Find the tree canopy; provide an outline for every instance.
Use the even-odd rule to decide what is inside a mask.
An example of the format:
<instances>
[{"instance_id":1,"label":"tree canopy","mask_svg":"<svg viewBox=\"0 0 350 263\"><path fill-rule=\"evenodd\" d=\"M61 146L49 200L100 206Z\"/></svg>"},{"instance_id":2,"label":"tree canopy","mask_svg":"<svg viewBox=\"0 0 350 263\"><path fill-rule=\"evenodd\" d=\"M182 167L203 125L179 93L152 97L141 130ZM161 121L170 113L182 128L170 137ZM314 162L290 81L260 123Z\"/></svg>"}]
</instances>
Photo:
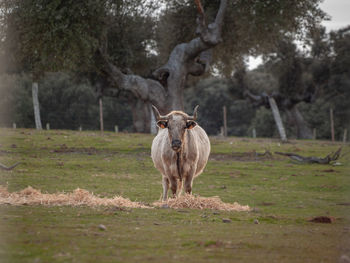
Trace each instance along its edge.
<instances>
[{"instance_id":1,"label":"tree canopy","mask_svg":"<svg viewBox=\"0 0 350 263\"><path fill-rule=\"evenodd\" d=\"M195 35L197 11L196 6L192 0L154 2L142 0L133 1L119 0L90 0L86 1L62 0L3 0L1 4L2 42L2 53L7 52L7 67L23 71L42 72L64 70L86 70L95 64L94 55L101 44L101 40L107 32L108 36L108 53L112 62L121 68L129 68L140 74L144 73L146 67L155 69L160 61L166 61L171 51L177 44L190 41ZM243 55L252 54L254 55L271 52L280 38L287 32L292 33L300 37L304 36L307 30L324 19L325 15L318 6L320 0L306 0L290 1L286 0L272 1L241 0L237 1L229 1L224 20L221 49L214 49L214 60L218 67L230 73L233 69L235 61ZM211 1L201 1L205 11L205 19L210 22L215 16L220 4L219 0ZM147 60L151 55L150 50L159 55L159 59L148 64ZM154 14L158 9L158 15Z\"/></svg>"}]
</instances>

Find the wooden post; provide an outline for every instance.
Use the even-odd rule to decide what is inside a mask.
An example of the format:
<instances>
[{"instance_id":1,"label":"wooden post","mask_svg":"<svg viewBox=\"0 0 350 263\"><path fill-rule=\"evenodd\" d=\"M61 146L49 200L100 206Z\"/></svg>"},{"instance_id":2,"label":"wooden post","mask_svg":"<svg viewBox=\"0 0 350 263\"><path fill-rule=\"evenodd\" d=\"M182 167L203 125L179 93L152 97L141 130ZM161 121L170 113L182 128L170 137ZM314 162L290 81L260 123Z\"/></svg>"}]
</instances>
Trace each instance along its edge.
<instances>
[{"instance_id":1,"label":"wooden post","mask_svg":"<svg viewBox=\"0 0 350 263\"><path fill-rule=\"evenodd\" d=\"M347 139L347 129L344 129L343 138L343 143L346 143Z\"/></svg>"},{"instance_id":2,"label":"wooden post","mask_svg":"<svg viewBox=\"0 0 350 263\"><path fill-rule=\"evenodd\" d=\"M227 137L227 111L226 106L223 106L223 120L224 134L223 132L224 137Z\"/></svg>"},{"instance_id":3,"label":"wooden post","mask_svg":"<svg viewBox=\"0 0 350 263\"><path fill-rule=\"evenodd\" d=\"M80 124L79 129L79 131L82 131L82 126Z\"/></svg>"},{"instance_id":4,"label":"wooden post","mask_svg":"<svg viewBox=\"0 0 350 263\"><path fill-rule=\"evenodd\" d=\"M335 141L334 128L334 123L333 114L333 110L334 109L330 108L330 117L331 133L331 138L333 142Z\"/></svg>"},{"instance_id":5,"label":"wooden post","mask_svg":"<svg viewBox=\"0 0 350 263\"><path fill-rule=\"evenodd\" d=\"M256 138L256 129L254 127L252 130L252 134L253 138Z\"/></svg>"},{"instance_id":6,"label":"wooden post","mask_svg":"<svg viewBox=\"0 0 350 263\"><path fill-rule=\"evenodd\" d=\"M50 130L50 124L48 123L46 123L46 129L49 130Z\"/></svg>"},{"instance_id":7,"label":"wooden post","mask_svg":"<svg viewBox=\"0 0 350 263\"><path fill-rule=\"evenodd\" d=\"M316 140L317 136L317 133L316 128L313 128L313 140Z\"/></svg>"},{"instance_id":8,"label":"wooden post","mask_svg":"<svg viewBox=\"0 0 350 263\"><path fill-rule=\"evenodd\" d=\"M119 129L117 125L114 126L115 133L118 133L119 131Z\"/></svg>"},{"instance_id":9,"label":"wooden post","mask_svg":"<svg viewBox=\"0 0 350 263\"><path fill-rule=\"evenodd\" d=\"M102 99L102 95L99 99L99 105L100 121L100 129L102 133L104 131L103 118L103 108Z\"/></svg>"},{"instance_id":10,"label":"wooden post","mask_svg":"<svg viewBox=\"0 0 350 263\"><path fill-rule=\"evenodd\" d=\"M222 126L220 127L220 131L219 135L220 137L224 137L224 127Z\"/></svg>"},{"instance_id":11,"label":"wooden post","mask_svg":"<svg viewBox=\"0 0 350 263\"><path fill-rule=\"evenodd\" d=\"M43 129L42 128L41 120L40 116L40 112L38 96L38 84L37 82L33 82L32 85L32 95L33 103L34 113L36 129L39 130Z\"/></svg>"},{"instance_id":12,"label":"wooden post","mask_svg":"<svg viewBox=\"0 0 350 263\"><path fill-rule=\"evenodd\" d=\"M281 118L278 107L273 97L268 97L269 102L275 121L275 122L277 126L282 142L286 142L287 140L286 134L285 131Z\"/></svg>"},{"instance_id":13,"label":"wooden post","mask_svg":"<svg viewBox=\"0 0 350 263\"><path fill-rule=\"evenodd\" d=\"M16 129L16 123L13 123L13 129Z\"/></svg>"}]
</instances>

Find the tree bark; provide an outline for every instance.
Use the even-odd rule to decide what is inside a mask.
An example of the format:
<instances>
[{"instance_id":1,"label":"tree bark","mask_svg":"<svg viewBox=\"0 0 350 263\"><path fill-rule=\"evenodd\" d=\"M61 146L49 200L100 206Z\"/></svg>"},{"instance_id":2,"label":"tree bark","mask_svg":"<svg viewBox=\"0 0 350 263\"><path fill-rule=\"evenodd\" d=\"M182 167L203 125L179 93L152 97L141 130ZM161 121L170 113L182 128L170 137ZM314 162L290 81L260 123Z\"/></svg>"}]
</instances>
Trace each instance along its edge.
<instances>
[{"instance_id":1,"label":"tree bark","mask_svg":"<svg viewBox=\"0 0 350 263\"><path fill-rule=\"evenodd\" d=\"M157 129L158 129L156 124L156 120L154 114L152 112L151 105L149 105L150 117L151 117L150 120L150 132L151 134L155 134L157 133Z\"/></svg>"},{"instance_id":2,"label":"tree bark","mask_svg":"<svg viewBox=\"0 0 350 263\"><path fill-rule=\"evenodd\" d=\"M313 137L313 133L311 129L308 125L306 121L304 119L297 106L298 105L294 105L291 109L286 109L287 116L291 124L296 127L296 132L298 140L299 139L312 139Z\"/></svg>"},{"instance_id":3,"label":"tree bark","mask_svg":"<svg viewBox=\"0 0 350 263\"><path fill-rule=\"evenodd\" d=\"M128 91L139 101L136 104L137 108L133 114L135 124L134 124L136 131L146 132L150 132L150 118L145 125L140 118L141 114L136 114L137 109L142 108L141 103L145 104L149 103L154 105L159 109L160 113L164 115L173 110L184 110L183 99L183 91L189 74L199 76L203 74L208 68L211 58L211 54L210 49L221 43L221 32L225 10L227 5L227 0L221 0L219 9L214 22L207 26L204 17L204 13L200 12L197 21L197 29L196 31L199 36L187 43L178 44L172 51L166 64L162 66L153 72L154 79L148 79L132 74L125 74L115 65L110 62L108 58L106 45L107 41L105 36L100 48L99 53L105 66L103 70L110 78L114 84L113 89ZM197 5L200 2L196 1Z\"/></svg>"},{"instance_id":4,"label":"tree bark","mask_svg":"<svg viewBox=\"0 0 350 263\"><path fill-rule=\"evenodd\" d=\"M38 84L37 82L33 82L32 85L32 93L33 105L35 121L35 125L37 130L41 130L42 129L42 125L40 115L40 111L38 95Z\"/></svg>"},{"instance_id":5,"label":"tree bark","mask_svg":"<svg viewBox=\"0 0 350 263\"><path fill-rule=\"evenodd\" d=\"M285 142L287 141L287 139L285 131L282 120L280 116L280 114L276 103L273 97L269 97L268 99L275 121L277 127L282 141Z\"/></svg>"},{"instance_id":6,"label":"tree bark","mask_svg":"<svg viewBox=\"0 0 350 263\"><path fill-rule=\"evenodd\" d=\"M132 107L131 106L132 111L133 123L133 128L134 132L141 133L150 133L151 126L150 125L151 116L150 105L138 99L132 99L131 103Z\"/></svg>"}]
</instances>

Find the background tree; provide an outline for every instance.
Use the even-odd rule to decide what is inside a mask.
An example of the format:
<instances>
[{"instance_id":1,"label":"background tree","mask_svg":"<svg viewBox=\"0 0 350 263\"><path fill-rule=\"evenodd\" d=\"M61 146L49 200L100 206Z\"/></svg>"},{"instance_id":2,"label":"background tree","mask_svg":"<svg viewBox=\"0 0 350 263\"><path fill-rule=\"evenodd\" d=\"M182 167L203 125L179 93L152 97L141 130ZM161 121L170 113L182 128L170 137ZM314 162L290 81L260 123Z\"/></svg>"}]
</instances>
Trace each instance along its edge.
<instances>
[{"instance_id":1,"label":"background tree","mask_svg":"<svg viewBox=\"0 0 350 263\"><path fill-rule=\"evenodd\" d=\"M343 130L346 129L349 131L350 110L348 101L350 100L350 71L349 73L350 58L349 54L350 50L350 39L349 34L350 30L350 26L342 29L326 34L324 29L314 32L311 38L312 49L311 56L312 54L311 70L314 82L317 88L317 95L315 103L311 105L301 105L304 112L310 113L306 115L308 121L313 127L317 128L317 136L321 138L330 138L331 134L330 135L329 111L331 107L334 111L336 132L336 138L342 138Z\"/></svg>"},{"instance_id":2,"label":"background tree","mask_svg":"<svg viewBox=\"0 0 350 263\"><path fill-rule=\"evenodd\" d=\"M215 69L223 73L231 74L235 61L246 54L257 54L269 51L286 32L295 32L300 38L304 29L318 23L325 16L318 6L319 0L301 0L295 3L285 0L272 2L242 1L231 2L221 1L203 1L202 5L197 1L198 8L192 1L181 1L179 6L169 1L153 27L150 23L145 32L157 32L157 39L151 37L139 42L140 50L145 50L146 57L154 51L158 52L161 65L154 59L150 68L155 69L151 78L141 77L139 72L132 74L125 68L127 63L118 64L115 54L121 54L118 58L129 56L130 52L120 52L116 39L119 35L110 33L120 17L130 17L130 22L146 18L150 21L155 17L148 1L131 1L103 0L86 1L82 4L75 1L62 1L26 0L24 1L4 1L7 6L6 21L16 25L8 28L21 45L14 53L17 61L30 61L29 65L42 70L53 71L64 69L81 70L94 66L98 68L96 72L106 74L102 78L108 78L110 84L102 93L114 96L122 91L133 97L134 108L140 109L134 114L134 121L142 113L147 112L150 103L155 104L163 113L176 108L183 109L183 90L189 75L198 76L205 74L211 61L215 62ZM181 11L187 22L186 29L177 34L177 27L172 20ZM169 43L168 49L161 45L162 41ZM140 131L146 131L146 125L140 125ZM222 42L220 50L212 48ZM196 23L196 14L200 15ZM96 50L101 60L96 57ZM148 119L147 116L138 119ZM131 33L131 29L124 32ZM121 39L117 41L123 43Z\"/></svg>"},{"instance_id":3,"label":"background tree","mask_svg":"<svg viewBox=\"0 0 350 263\"><path fill-rule=\"evenodd\" d=\"M274 98L280 110L284 111L288 118L289 127L290 126L296 127L296 133L298 138L308 139L312 139L312 131L300 112L297 105L302 102L313 102L316 90L310 76L307 72L306 62L304 56L298 51L296 46L293 42L293 39L288 36L286 36L284 40L280 41L278 45L276 54L272 56L265 64L264 69L273 74L278 81L278 89L269 92L265 91L260 95L257 96L253 95L248 89L246 92L247 97L257 105L263 105L268 108L270 108L268 97Z\"/></svg>"}]
</instances>

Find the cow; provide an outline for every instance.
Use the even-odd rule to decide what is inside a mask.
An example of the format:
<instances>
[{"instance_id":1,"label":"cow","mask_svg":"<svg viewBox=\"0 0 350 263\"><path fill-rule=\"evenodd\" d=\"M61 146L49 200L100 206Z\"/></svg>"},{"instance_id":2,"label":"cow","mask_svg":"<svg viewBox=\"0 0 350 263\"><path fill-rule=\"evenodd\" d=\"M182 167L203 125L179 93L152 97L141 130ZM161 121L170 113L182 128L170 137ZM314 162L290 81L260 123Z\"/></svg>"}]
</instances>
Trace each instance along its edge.
<instances>
[{"instance_id":1,"label":"cow","mask_svg":"<svg viewBox=\"0 0 350 263\"><path fill-rule=\"evenodd\" d=\"M162 192L163 201L167 200L169 185L172 191L173 197L181 193L183 184L186 193L191 194L193 179L202 173L207 163L210 152L210 142L206 133L196 122L198 105L194 108L193 116L188 115L182 111L173 111L162 117L156 107L152 105L157 125L159 128L158 133L152 142L151 155L155 168L159 170L162 175L162 179L163 193Z\"/></svg>"}]
</instances>

